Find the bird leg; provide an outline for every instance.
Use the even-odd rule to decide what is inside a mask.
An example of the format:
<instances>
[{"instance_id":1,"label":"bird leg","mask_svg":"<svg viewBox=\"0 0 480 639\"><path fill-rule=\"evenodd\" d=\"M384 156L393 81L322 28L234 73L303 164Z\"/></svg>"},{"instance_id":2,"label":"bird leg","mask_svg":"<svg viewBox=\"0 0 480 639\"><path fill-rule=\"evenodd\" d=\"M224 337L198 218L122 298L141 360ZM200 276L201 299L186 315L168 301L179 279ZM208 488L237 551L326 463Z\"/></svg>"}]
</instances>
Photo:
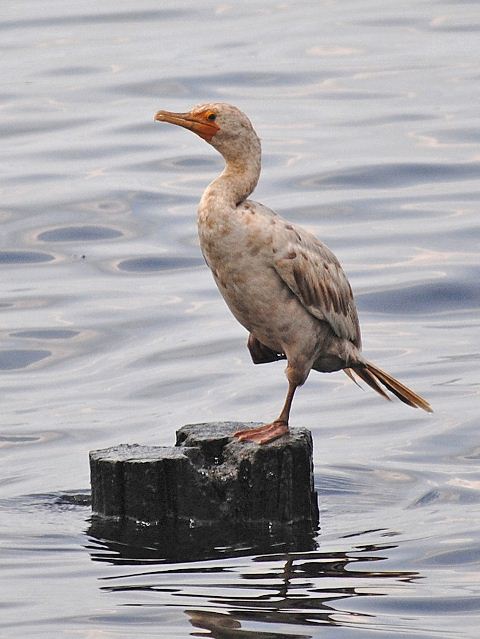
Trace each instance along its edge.
<instances>
[{"instance_id":1,"label":"bird leg","mask_svg":"<svg viewBox=\"0 0 480 639\"><path fill-rule=\"evenodd\" d=\"M256 364L268 363L280 360L286 358L284 354L276 352L263 344L250 333L248 340L248 347L253 363Z\"/></svg>"},{"instance_id":2,"label":"bird leg","mask_svg":"<svg viewBox=\"0 0 480 639\"><path fill-rule=\"evenodd\" d=\"M271 423L262 426L257 428L241 430L234 433L234 436L240 441L251 441L259 444L263 444L271 442L281 437L289 432L289 417L291 406L297 385L289 381L289 387L283 408L278 418Z\"/></svg>"}]
</instances>

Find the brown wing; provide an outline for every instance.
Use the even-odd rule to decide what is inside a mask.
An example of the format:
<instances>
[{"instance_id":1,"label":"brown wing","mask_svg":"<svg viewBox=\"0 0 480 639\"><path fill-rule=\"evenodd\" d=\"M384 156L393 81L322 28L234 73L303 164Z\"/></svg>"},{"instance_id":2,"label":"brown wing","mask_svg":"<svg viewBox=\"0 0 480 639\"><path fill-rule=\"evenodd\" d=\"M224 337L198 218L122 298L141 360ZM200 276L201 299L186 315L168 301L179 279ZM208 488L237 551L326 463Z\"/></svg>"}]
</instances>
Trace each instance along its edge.
<instances>
[{"instance_id":1,"label":"brown wing","mask_svg":"<svg viewBox=\"0 0 480 639\"><path fill-rule=\"evenodd\" d=\"M278 274L298 298L306 309L315 317L329 323L335 334L350 341L361 349L361 336L358 318L352 291L346 275L334 254L311 234L303 229L278 219L273 238L274 267Z\"/></svg>"}]
</instances>

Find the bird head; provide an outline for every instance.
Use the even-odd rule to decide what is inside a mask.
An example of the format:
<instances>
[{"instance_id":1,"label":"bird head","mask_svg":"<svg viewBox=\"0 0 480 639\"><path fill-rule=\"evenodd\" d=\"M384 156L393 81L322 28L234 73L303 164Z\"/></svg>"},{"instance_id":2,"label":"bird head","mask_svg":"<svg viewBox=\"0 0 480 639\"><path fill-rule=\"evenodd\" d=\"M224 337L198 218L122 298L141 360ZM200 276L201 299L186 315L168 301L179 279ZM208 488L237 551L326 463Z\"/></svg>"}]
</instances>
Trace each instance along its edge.
<instances>
[{"instance_id":1,"label":"bird head","mask_svg":"<svg viewBox=\"0 0 480 639\"><path fill-rule=\"evenodd\" d=\"M154 117L156 121L172 123L191 130L212 145L222 154L225 159L233 161L240 159L250 152L252 146L259 147L259 140L248 117L235 106L224 103L209 103L194 107L191 111L184 113L176 113L162 110L157 112Z\"/></svg>"}]
</instances>

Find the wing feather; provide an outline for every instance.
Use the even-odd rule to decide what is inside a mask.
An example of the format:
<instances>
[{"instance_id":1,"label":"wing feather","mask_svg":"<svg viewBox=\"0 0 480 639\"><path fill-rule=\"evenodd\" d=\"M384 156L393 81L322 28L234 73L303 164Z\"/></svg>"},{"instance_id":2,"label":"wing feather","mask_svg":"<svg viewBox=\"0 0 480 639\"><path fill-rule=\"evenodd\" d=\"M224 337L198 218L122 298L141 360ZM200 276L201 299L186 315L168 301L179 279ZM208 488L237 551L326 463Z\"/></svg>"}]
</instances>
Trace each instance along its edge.
<instances>
[{"instance_id":1,"label":"wing feather","mask_svg":"<svg viewBox=\"0 0 480 639\"><path fill-rule=\"evenodd\" d=\"M358 317L350 284L339 262L330 249L305 230L287 223L280 223L281 217L275 227L272 246L274 257L274 267L277 273L313 316L329 323L335 334L350 341L360 349L361 339Z\"/></svg>"}]
</instances>

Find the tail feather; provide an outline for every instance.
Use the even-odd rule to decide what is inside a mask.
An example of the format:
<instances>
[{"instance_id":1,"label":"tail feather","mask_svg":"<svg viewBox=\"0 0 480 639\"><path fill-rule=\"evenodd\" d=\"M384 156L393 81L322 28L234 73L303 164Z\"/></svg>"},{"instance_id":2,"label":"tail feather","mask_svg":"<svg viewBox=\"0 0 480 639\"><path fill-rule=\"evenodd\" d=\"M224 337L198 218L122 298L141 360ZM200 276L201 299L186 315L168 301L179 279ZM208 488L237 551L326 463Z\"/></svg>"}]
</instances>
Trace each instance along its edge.
<instances>
[{"instance_id":1,"label":"tail feather","mask_svg":"<svg viewBox=\"0 0 480 639\"><path fill-rule=\"evenodd\" d=\"M366 362L364 366L358 366L353 369L355 373L377 392L384 397L389 398L383 389L379 386L378 381L388 390L394 394L400 400L410 406L423 409L427 412L434 412L428 402L409 388L392 376L370 362Z\"/></svg>"},{"instance_id":2,"label":"tail feather","mask_svg":"<svg viewBox=\"0 0 480 639\"><path fill-rule=\"evenodd\" d=\"M362 388L356 379L354 373L353 369L349 368L346 368L342 371L360 388Z\"/></svg>"},{"instance_id":3,"label":"tail feather","mask_svg":"<svg viewBox=\"0 0 480 639\"><path fill-rule=\"evenodd\" d=\"M367 368L360 368L358 367L353 370L353 372L379 394L383 396L386 399L390 401L390 398L380 386L374 376L369 372ZM358 384L352 374L352 369L343 369L346 373L354 382ZM350 371L350 374L346 371Z\"/></svg>"}]
</instances>

